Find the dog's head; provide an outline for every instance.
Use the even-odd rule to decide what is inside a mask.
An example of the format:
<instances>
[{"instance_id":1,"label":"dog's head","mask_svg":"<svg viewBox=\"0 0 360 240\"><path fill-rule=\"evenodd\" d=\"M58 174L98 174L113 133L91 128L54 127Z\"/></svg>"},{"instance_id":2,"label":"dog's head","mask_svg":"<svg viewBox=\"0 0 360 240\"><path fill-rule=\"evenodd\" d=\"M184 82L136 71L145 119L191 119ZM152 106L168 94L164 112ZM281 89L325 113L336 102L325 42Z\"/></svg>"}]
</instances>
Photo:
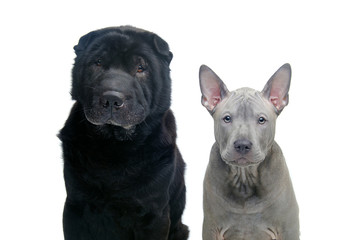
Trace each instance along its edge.
<instances>
[{"instance_id":1,"label":"dog's head","mask_svg":"<svg viewBox=\"0 0 360 240\"><path fill-rule=\"evenodd\" d=\"M289 98L288 93L290 85L291 73L291 69L289 64L285 64L277 70L273 76L269 79L262 92L257 91L249 88L242 88L232 92L228 91L222 80L208 67L204 65L200 67L200 86L202 94L201 101L203 105L210 113L214 119L215 139L219 146L222 159L228 164L243 167L258 164L264 160L273 143L275 134L275 124L277 117L288 103Z\"/></svg>"},{"instance_id":2,"label":"dog's head","mask_svg":"<svg viewBox=\"0 0 360 240\"><path fill-rule=\"evenodd\" d=\"M170 107L170 89L171 85L169 73L169 66L172 56L167 43L154 33L128 26L107 28L94 31L82 36L75 48L76 58L72 73L73 78L71 96L82 105L87 120L93 124L100 126L110 125L130 129L142 122L151 114L159 114L164 112Z\"/></svg>"}]
</instances>

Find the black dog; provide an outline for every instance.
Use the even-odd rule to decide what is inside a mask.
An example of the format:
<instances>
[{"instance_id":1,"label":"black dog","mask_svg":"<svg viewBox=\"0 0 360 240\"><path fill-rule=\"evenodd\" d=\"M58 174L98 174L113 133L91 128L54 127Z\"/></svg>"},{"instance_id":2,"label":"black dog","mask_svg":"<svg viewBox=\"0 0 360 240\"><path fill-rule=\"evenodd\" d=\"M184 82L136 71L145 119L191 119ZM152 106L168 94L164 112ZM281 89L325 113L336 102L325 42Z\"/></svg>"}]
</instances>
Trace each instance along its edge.
<instances>
[{"instance_id":1,"label":"black dog","mask_svg":"<svg viewBox=\"0 0 360 240\"><path fill-rule=\"evenodd\" d=\"M65 240L91 240L150 239L163 240L167 239L184 240L188 238L188 227L182 224L181 219L185 204L184 162L176 146L176 128L174 116L170 109L171 82L169 64L172 59L172 55L166 42L155 34L136 28L127 26L109 28L93 31L82 37L74 48L77 55L72 74L72 97L76 101L64 127L60 132L59 137L62 142L64 162L64 175L67 194L63 218Z\"/></svg>"}]
</instances>

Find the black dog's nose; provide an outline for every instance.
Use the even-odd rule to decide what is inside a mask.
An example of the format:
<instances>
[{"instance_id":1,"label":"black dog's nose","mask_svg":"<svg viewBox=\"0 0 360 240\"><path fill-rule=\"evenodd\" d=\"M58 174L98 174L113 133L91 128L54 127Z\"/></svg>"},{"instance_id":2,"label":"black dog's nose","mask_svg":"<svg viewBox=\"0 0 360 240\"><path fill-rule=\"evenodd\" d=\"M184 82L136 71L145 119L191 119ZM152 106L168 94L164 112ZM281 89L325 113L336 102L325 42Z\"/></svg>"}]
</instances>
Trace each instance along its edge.
<instances>
[{"instance_id":1,"label":"black dog's nose","mask_svg":"<svg viewBox=\"0 0 360 240\"><path fill-rule=\"evenodd\" d=\"M239 139L234 142L234 146L235 150L241 154L246 154L250 151L252 147L252 143L249 141L245 139Z\"/></svg>"},{"instance_id":2,"label":"black dog's nose","mask_svg":"<svg viewBox=\"0 0 360 240\"><path fill-rule=\"evenodd\" d=\"M108 92L104 92L104 93L100 99L100 103L102 107L106 108L111 107L115 107L113 108L117 109L121 108L124 104L125 98L124 94L119 92L113 91L106 91Z\"/></svg>"}]
</instances>

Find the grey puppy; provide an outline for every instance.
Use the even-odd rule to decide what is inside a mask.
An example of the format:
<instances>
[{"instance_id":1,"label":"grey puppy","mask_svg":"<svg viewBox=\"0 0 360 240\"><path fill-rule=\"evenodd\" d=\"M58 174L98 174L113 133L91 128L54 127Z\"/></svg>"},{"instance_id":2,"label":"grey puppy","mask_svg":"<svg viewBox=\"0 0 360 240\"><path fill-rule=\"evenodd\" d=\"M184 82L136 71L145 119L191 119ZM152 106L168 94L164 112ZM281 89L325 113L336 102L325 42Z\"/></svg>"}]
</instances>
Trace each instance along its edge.
<instances>
[{"instance_id":1,"label":"grey puppy","mask_svg":"<svg viewBox=\"0 0 360 240\"><path fill-rule=\"evenodd\" d=\"M274 73L261 92L248 88L243 88L230 92L222 81L209 67L202 65L200 69L200 84L202 95L202 104L210 113L214 120L215 137L216 141L212 148L204 182L204 205L203 240L292 240L299 239L299 228L298 207L286 163L280 147L274 140L276 119L288 102L288 94L291 76L291 68L289 64L285 64Z\"/></svg>"}]
</instances>

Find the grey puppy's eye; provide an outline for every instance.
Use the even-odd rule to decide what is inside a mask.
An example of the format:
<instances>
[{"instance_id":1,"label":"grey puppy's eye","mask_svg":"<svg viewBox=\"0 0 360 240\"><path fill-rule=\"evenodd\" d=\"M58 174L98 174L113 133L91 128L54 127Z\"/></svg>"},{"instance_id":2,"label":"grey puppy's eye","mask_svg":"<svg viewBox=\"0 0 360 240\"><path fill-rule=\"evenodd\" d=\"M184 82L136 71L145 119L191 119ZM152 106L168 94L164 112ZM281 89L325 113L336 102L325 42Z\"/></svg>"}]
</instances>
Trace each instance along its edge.
<instances>
[{"instance_id":1,"label":"grey puppy's eye","mask_svg":"<svg viewBox=\"0 0 360 240\"><path fill-rule=\"evenodd\" d=\"M223 118L223 121L226 123L230 123L231 121L231 116L227 115Z\"/></svg>"},{"instance_id":2,"label":"grey puppy's eye","mask_svg":"<svg viewBox=\"0 0 360 240\"><path fill-rule=\"evenodd\" d=\"M260 124L264 124L267 120L263 117L259 117L258 122Z\"/></svg>"}]
</instances>

